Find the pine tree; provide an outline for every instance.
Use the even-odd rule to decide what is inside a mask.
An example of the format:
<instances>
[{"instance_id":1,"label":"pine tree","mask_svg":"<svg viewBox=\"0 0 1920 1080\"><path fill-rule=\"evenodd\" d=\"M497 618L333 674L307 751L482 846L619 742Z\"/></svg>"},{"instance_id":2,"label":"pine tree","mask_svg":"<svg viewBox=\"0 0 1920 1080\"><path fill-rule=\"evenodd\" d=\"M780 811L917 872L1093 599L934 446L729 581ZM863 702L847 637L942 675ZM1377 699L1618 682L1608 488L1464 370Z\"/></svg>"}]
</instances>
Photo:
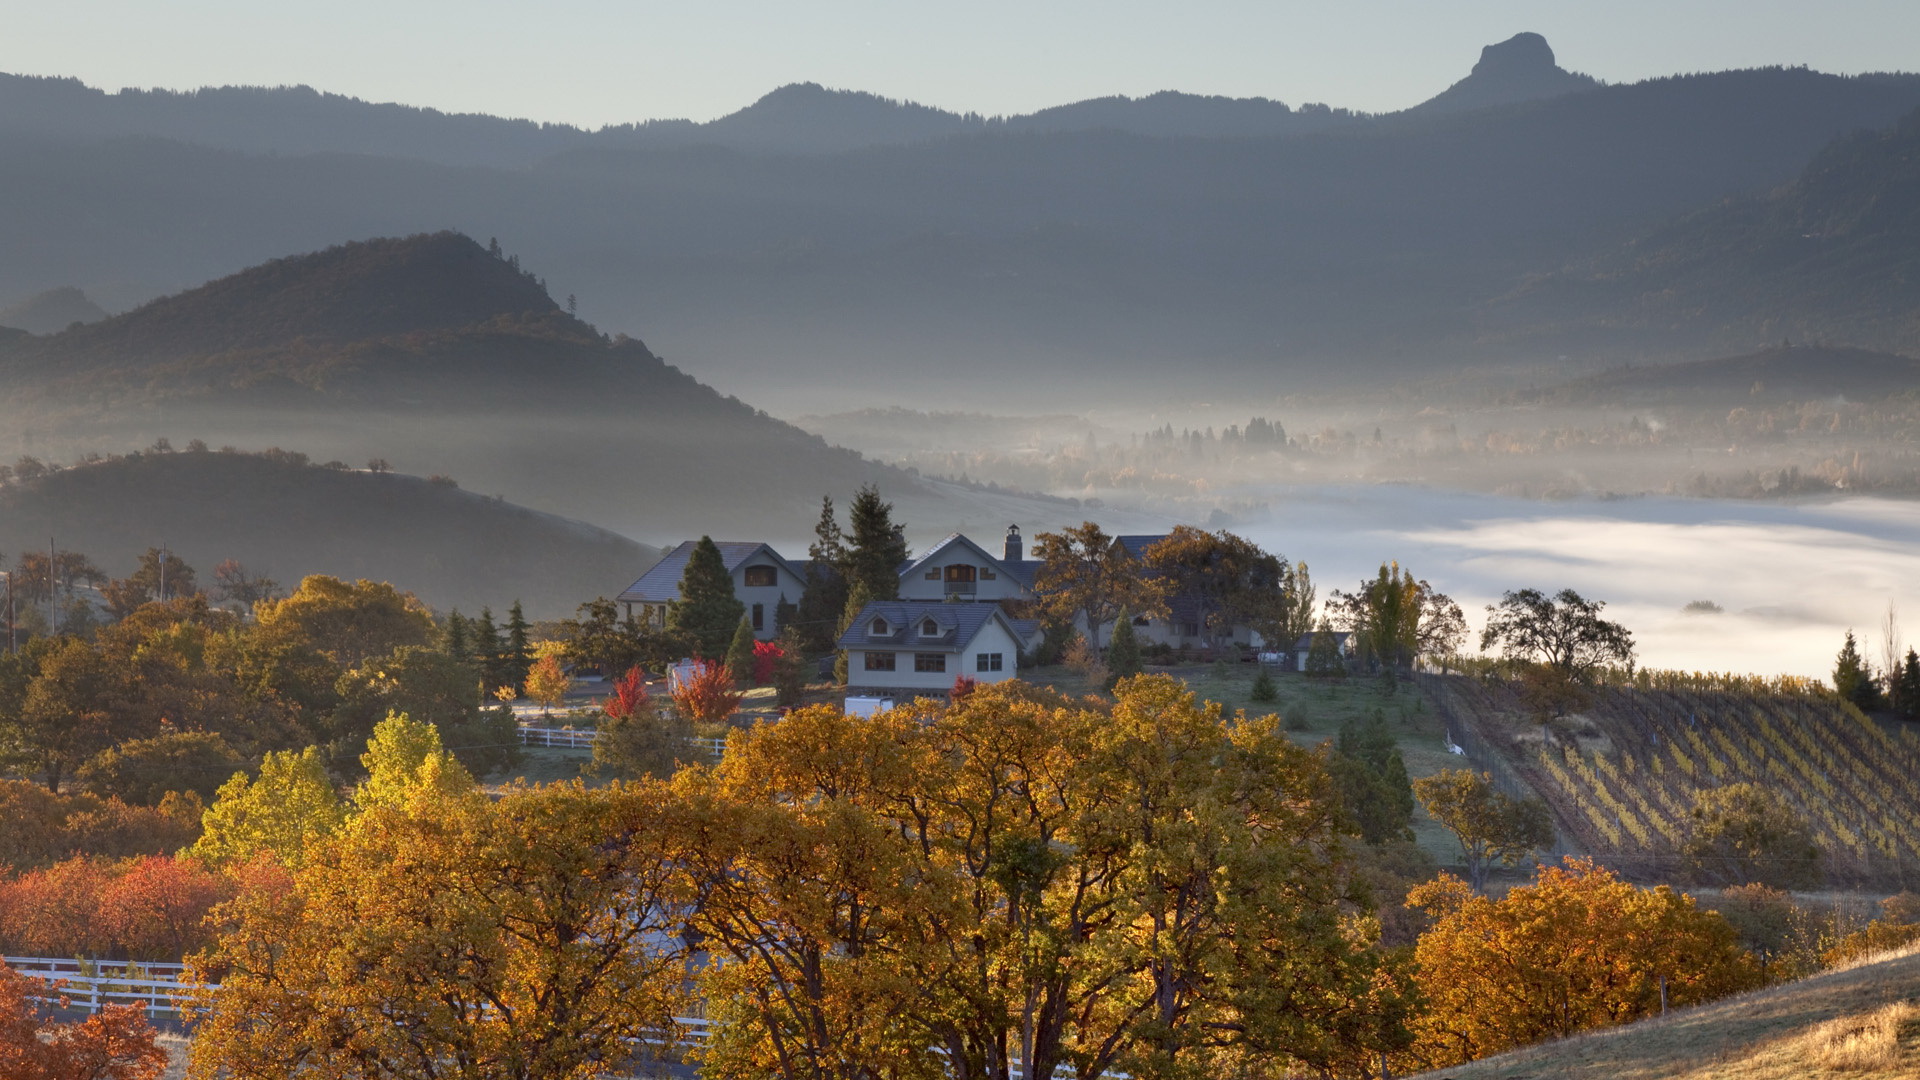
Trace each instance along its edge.
<instances>
[{"instance_id":1,"label":"pine tree","mask_svg":"<svg viewBox=\"0 0 1920 1080\"><path fill-rule=\"evenodd\" d=\"M453 609L448 615L443 644L444 651L451 657L457 660L465 661L470 659L472 650L467 619L459 613L458 609Z\"/></svg>"},{"instance_id":2,"label":"pine tree","mask_svg":"<svg viewBox=\"0 0 1920 1080\"><path fill-rule=\"evenodd\" d=\"M483 607L481 615L471 623L472 655L480 668L485 686L490 688L509 685L501 662L502 644L499 632L489 607Z\"/></svg>"},{"instance_id":3,"label":"pine tree","mask_svg":"<svg viewBox=\"0 0 1920 1080\"><path fill-rule=\"evenodd\" d=\"M1271 703L1278 699L1277 687L1269 672L1262 666L1250 689L1250 700L1259 703Z\"/></svg>"},{"instance_id":4,"label":"pine tree","mask_svg":"<svg viewBox=\"0 0 1920 1080\"><path fill-rule=\"evenodd\" d=\"M1116 618L1107 653L1107 666L1109 670L1110 685L1115 684L1121 679L1141 674L1143 667L1137 635L1129 612L1122 607Z\"/></svg>"},{"instance_id":5,"label":"pine tree","mask_svg":"<svg viewBox=\"0 0 1920 1080\"><path fill-rule=\"evenodd\" d=\"M1853 632L1849 629L1845 636L1843 647L1837 657L1832 678L1837 694L1864 710L1875 708L1880 704L1880 689L1872 671L1861 658Z\"/></svg>"},{"instance_id":6,"label":"pine tree","mask_svg":"<svg viewBox=\"0 0 1920 1080\"><path fill-rule=\"evenodd\" d=\"M736 628L726 653L725 664L729 675L737 685L753 685L755 637L749 620L743 617Z\"/></svg>"},{"instance_id":7,"label":"pine tree","mask_svg":"<svg viewBox=\"0 0 1920 1080\"><path fill-rule=\"evenodd\" d=\"M529 625L525 619L521 602L517 598L510 609L505 646L502 659L503 673L505 677L504 685L521 685L524 681L532 660L529 645Z\"/></svg>"},{"instance_id":8,"label":"pine tree","mask_svg":"<svg viewBox=\"0 0 1920 1080\"><path fill-rule=\"evenodd\" d=\"M703 536L691 553L679 584L680 598L669 606L668 623L670 629L688 634L694 642L696 655L705 659L724 659L738 623L745 613L745 606L734 594L733 580L716 545L709 537Z\"/></svg>"},{"instance_id":9,"label":"pine tree","mask_svg":"<svg viewBox=\"0 0 1920 1080\"><path fill-rule=\"evenodd\" d=\"M1920 719L1920 656L1913 648L1909 648L1906 653L1898 679L1898 695L1897 706L1903 715L1910 719Z\"/></svg>"},{"instance_id":10,"label":"pine tree","mask_svg":"<svg viewBox=\"0 0 1920 1080\"><path fill-rule=\"evenodd\" d=\"M782 633L780 640L782 654L775 665L774 678L778 705L788 707L798 706L804 697L807 681L807 662L804 643L798 629L789 628Z\"/></svg>"},{"instance_id":11,"label":"pine tree","mask_svg":"<svg viewBox=\"0 0 1920 1080\"><path fill-rule=\"evenodd\" d=\"M899 572L910 556L902 528L892 520L892 505L882 500L876 486L868 485L860 489L850 506L849 521L851 541L847 564L848 591L860 585L865 585L867 597L872 600L889 600L898 597Z\"/></svg>"}]
</instances>

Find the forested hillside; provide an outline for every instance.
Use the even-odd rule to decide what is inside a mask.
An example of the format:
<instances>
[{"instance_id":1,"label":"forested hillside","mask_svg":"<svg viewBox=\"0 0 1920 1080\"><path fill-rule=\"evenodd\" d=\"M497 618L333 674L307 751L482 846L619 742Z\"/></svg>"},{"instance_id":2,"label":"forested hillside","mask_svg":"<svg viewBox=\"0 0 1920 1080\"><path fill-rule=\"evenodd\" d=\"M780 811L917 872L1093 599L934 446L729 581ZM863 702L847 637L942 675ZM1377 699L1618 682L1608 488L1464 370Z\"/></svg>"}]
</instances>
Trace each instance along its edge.
<instances>
[{"instance_id":1,"label":"forested hillside","mask_svg":"<svg viewBox=\"0 0 1920 1080\"><path fill-rule=\"evenodd\" d=\"M37 462L0 488L0 550L10 561L49 547L82 554L113 578L131 573L142 551L164 546L194 568L203 584L211 587L215 568L228 558L290 590L309 574L403 583L434 608L478 612L484 605L502 613L518 599L534 619L570 615L579 602L615 590L657 561L658 551L599 528L467 492L450 482L308 461L298 452L247 454L197 449L140 453L44 472Z\"/></svg>"}]
</instances>

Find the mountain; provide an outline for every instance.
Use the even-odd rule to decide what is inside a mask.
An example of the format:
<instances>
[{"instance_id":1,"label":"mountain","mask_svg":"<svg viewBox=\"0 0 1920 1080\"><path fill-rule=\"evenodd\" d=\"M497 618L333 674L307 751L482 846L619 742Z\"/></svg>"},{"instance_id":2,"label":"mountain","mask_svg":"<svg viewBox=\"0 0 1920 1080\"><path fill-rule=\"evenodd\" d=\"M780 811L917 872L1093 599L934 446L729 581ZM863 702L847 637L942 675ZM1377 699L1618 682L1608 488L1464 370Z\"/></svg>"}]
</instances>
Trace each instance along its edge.
<instances>
[{"instance_id":1,"label":"mountain","mask_svg":"<svg viewBox=\"0 0 1920 1080\"><path fill-rule=\"evenodd\" d=\"M0 484L0 551L44 550L51 536L60 549L82 552L113 577L131 573L141 552L164 544L195 568L202 588L211 586L214 568L228 557L290 589L309 573L389 581L440 609L490 606L498 613L520 599L533 619L568 616L579 603L615 589L657 561L660 552L609 531L460 490L444 482L309 463L304 455L286 451L252 454L200 451L139 453L73 466L25 481Z\"/></svg>"},{"instance_id":2,"label":"mountain","mask_svg":"<svg viewBox=\"0 0 1920 1080\"><path fill-rule=\"evenodd\" d=\"M67 328L76 323L90 323L106 318L108 313L88 298L82 290L67 286L45 291L0 310L0 327L24 330L37 334L46 334Z\"/></svg>"},{"instance_id":3,"label":"mountain","mask_svg":"<svg viewBox=\"0 0 1920 1080\"><path fill-rule=\"evenodd\" d=\"M879 131L894 117L900 143L806 153L696 145L696 135L643 132L501 134L500 146L540 147L511 169L361 153L252 153L152 138L110 139L0 127L1 295L142 281L170 293L286 253L321 249L343 238L452 230L506 241L598 326L639 335L726 390L789 410L831 413L884 404L1000 412L1013 394L1022 412L1085 408L1086 377L1145 399L1252 389L1269 396L1332 380L1376 380L1483 360L1646 347L1665 332L1536 336L1538 319L1491 304L1702 207L1755 198L1792 181L1822 147L1853 129L1884 127L1920 105L1920 77L1843 77L1772 68L1652 80L1463 111L1423 110L1362 119L1272 103L1167 95L1088 102L1053 112L1070 131L968 120L858 95L801 86L698 129L739 131L740 144L806 130L814 141ZM1526 43L1496 46L1470 84L1500 86L1500 72L1558 70ZM1577 325L1597 308L1583 300L1547 325ZM1667 335L1657 345L1664 357L1695 344ZM368 138L391 129L369 112Z\"/></svg>"},{"instance_id":4,"label":"mountain","mask_svg":"<svg viewBox=\"0 0 1920 1080\"><path fill-rule=\"evenodd\" d=\"M1487 45L1470 74L1446 90L1408 111L1418 113L1459 112L1549 98L1595 89L1601 84L1590 76L1569 72L1557 65L1553 51L1544 37L1527 31L1498 44Z\"/></svg>"},{"instance_id":5,"label":"mountain","mask_svg":"<svg viewBox=\"0 0 1920 1080\"><path fill-rule=\"evenodd\" d=\"M877 484L916 528L944 530L969 516L1053 528L1076 512L1073 503L937 485L846 451L702 384L626 336L608 338L559 308L529 271L462 235L444 233L351 243L263 264L96 324L45 337L0 338L0 455L19 453L68 460L156 443L302 447L316 459L385 460L408 472L454 477L463 487L663 544L701 533L792 542L810 531L823 494L845 501L863 484Z\"/></svg>"},{"instance_id":6,"label":"mountain","mask_svg":"<svg viewBox=\"0 0 1920 1080\"><path fill-rule=\"evenodd\" d=\"M1855 348L1817 345L1783 345L1739 356L1669 364L1625 366L1556 386L1515 393L1515 401L1538 404L1612 406L1689 406L1725 409L1758 403L1773 404L1840 398L1861 402L1920 390L1920 359Z\"/></svg>"},{"instance_id":7,"label":"mountain","mask_svg":"<svg viewBox=\"0 0 1920 1080\"><path fill-rule=\"evenodd\" d=\"M1562 341L1684 342L1698 349L1737 348L1778 341L1842 341L1873 349L1920 354L1920 109L1888 127L1845 134L1819 152L1794 181L1768 192L1730 199L1679 217L1628 242L1527 284L1488 308L1487 320L1517 336Z\"/></svg>"}]
</instances>

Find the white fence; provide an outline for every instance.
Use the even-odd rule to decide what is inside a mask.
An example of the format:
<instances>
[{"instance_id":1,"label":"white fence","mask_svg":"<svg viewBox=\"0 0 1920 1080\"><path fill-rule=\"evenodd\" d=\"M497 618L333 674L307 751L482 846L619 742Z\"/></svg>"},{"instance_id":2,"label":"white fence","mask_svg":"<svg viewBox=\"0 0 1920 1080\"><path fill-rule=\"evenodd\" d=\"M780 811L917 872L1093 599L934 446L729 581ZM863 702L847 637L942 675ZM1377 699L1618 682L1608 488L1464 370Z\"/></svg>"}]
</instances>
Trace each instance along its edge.
<instances>
[{"instance_id":1,"label":"white fence","mask_svg":"<svg viewBox=\"0 0 1920 1080\"><path fill-rule=\"evenodd\" d=\"M598 731L593 729L557 728L523 725L518 728L521 743L525 745L577 749L592 749ZM695 748L716 761L724 754L727 740L719 738L693 737L688 740Z\"/></svg>"}]
</instances>

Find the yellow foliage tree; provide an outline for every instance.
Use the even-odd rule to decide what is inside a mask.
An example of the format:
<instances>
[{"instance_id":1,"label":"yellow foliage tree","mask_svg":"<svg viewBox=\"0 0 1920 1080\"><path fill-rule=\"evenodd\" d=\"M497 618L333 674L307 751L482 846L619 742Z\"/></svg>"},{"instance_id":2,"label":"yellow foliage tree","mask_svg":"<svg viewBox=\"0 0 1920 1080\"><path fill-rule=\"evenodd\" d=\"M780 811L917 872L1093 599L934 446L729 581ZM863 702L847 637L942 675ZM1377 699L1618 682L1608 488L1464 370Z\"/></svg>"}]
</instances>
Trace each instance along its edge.
<instances>
[{"instance_id":1,"label":"yellow foliage tree","mask_svg":"<svg viewBox=\"0 0 1920 1080\"><path fill-rule=\"evenodd\" d=\"M690 897L675 888L678 816L659 788L588 789L557 785L511 791L495 803L475 793L454 797L421 787L402 805L376 805L312 851L286 893L249 892L217 913L227 927L217 947L194 961L196 977L218 976L218 990L203 984L189 1074L193 1078L359 1080L397 1076L585 1080L633 1058L632 1038L672 1038L686 970L678 935Z\"/></svg>"},{"instance_id":2,"label":"yellow foliage tree","mask_svg":"<svg viewBox=\"0 0 1920 1080\"><path fill-rule=\"evenodd\" d=\"M1739 946L1733 928L1717 914L1696 909L1693 898L1664 886L1642 890L1589 860L1569 857L1563 868L1544 868L1534 884L1514 888L1498 901L1477 894L1465 883L1448 875L1411 890L1407 901L1432 913L1437 921L1416 945L1417 982L1429 1005L1416 1022L1418 1063L1429 1068L1457 1064L1534 1042L1656 1015L1665 1003L1682 1007L1761 985L1763 979L1755 959Z\"/></svg>"},{"instance_id":3,"label":"yellow foliage tree","mask_svg":"<svg viewBox=\"0 0 1920 1080\"><path fill-rule=\"evenodd\" d=\"M455 798L474 789L472 776L442 746L438 730L434 725L413 721L405 713L392 713L377 725L360 762L370 774L354 794L355 803L363 810L376 806L402 806L422 788Z\"/></svg>"},{"instance_id":4,"label":"yellow foliage tree","mask_svg":"<svg viewBox=\"0 0 1920 1080\"><path fill-rule=\"evenodd\" d=\"M214 802L202 816L203 834L185 853L213 865L228 865L247 861L262 853L270 853L289 866L299 863L309 845L339 829L346 812L328 777L317 748L311 746L300 752L267 753L255 781L240 771L219 788Z\"/></svg>"},{"instance_id":5,"label":"yellow foliage tree","mask_svg":"<svg viewBox=\"0 0 1920 1080\"><path fill-rule=\"evenodd\" d=\"M552 707L563 699L571 682L558 658L551 654L543 654L531 664L525 683L526 696L542 704L544 712L549 713Z\"/></svg>"}]
</instances>

